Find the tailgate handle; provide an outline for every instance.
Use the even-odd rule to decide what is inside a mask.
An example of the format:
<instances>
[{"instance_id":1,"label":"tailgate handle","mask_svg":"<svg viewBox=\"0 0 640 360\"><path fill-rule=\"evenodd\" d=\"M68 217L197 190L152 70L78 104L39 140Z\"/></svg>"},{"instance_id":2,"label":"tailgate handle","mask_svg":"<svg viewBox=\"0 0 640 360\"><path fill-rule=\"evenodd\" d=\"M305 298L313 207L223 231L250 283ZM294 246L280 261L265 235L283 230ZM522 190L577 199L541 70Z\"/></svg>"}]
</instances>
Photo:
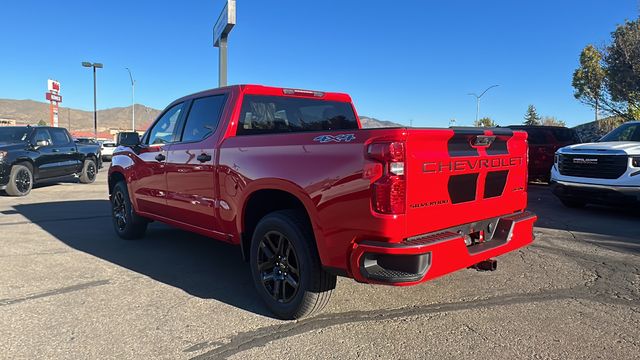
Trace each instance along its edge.
<instances>
[{"instance_id":1,"label":"tailgate handle","mask_svg":"<svg viewBox=\"0 0 640 360\"><path fill-rule=\"evenodd\" d=\"M491 145L495 139L496 138L495 136L483 135L477 135L473 140L472 145L478 147L487 147Z\"/></svg>"}]
</instances>

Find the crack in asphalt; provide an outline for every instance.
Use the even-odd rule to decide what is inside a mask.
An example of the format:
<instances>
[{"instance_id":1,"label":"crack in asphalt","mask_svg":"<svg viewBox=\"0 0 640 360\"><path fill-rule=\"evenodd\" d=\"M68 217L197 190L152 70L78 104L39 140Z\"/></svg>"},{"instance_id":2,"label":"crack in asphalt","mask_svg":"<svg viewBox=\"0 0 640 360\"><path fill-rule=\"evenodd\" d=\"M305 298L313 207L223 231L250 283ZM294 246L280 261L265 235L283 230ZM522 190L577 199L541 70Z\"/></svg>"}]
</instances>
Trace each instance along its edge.
<instances>
[{"instance_id":1,"label":"crack in asphalt","mask_svg":"<svg viewBox=\"0 0 640 360\"><path fill-rule=\"evenodd\" d=\"M424 315L483 308L487 308L543 302L582 298L582 299L627 306L635 302L616 298L612 298L575 289L563 289L557 291L533 293L524 293L476 300L434 304L389 310L365 311L354 311L341 313L321 315L316 317L299 321L269 326L246 332L239 333L228 342L221 346L192 358L192 360L213 359L224 359L244 351L263 346L274 341L310 332L318 329L331 327L339 325L371 321L379 321L392 320L419 315Z\"/></svg>"},{"instance_id":2,"label":"crack in asphalt","mask_svg":"<svg viewBox=\"0 0 640 360\"><path fill-rule=\"evenodd\" d=\"M12 305L18 303L26 301L52 296L83 290L90 288L109 284L111 280L98 280L85 283L78 284L70 286L38 293L33 294L18 298L0 299L0 306Z\"/></svg>"}]
</instances>

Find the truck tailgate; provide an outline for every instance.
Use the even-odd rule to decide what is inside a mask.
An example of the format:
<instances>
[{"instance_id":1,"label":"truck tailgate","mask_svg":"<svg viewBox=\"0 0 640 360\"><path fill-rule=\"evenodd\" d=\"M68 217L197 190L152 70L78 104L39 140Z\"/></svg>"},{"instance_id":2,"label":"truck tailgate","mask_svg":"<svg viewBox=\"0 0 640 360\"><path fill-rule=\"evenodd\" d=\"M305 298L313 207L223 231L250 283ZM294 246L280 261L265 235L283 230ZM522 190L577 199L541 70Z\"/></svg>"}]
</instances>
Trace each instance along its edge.
<instances>
[{"instance_id":1,"label":"truck tailgate","mask_svg":"<svg viewBox=\"0 0 640 360\"><path fill-rule=\"evenodd\" d=\"M525 209L527 204L527 152L526 133L503 129L484 130L480 129L407 129L407 169L406 173L407 187L407 234L413 236L513 213Z\"/></svg>"}]
</instances>

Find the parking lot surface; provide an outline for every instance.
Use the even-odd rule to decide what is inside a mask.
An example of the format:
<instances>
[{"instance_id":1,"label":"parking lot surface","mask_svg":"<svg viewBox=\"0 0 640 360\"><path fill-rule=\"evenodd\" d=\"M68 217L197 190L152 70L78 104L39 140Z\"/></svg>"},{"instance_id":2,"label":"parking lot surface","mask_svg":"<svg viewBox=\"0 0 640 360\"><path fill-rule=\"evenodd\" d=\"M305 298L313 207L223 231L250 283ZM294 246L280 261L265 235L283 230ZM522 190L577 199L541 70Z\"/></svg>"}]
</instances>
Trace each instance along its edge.
<instances>
[{"instance_id":1,"label":"parking lot surface","mask_svg":"<svg viewBox=\"0 0 640 360\"><path fill-rule=\"evenodd\" d=\"M497 272L461 271L418 286L401 288L365 285L340 277L331 302L322 315L296 322L274 320L256 296L248 269L237 248L153 222L145 239L137 241L119 240L112 229L104 169L95 184L83 185L70 182L40 186L24 199L0 196L0 359L203 359L362 358L405 359L426 358L629 359L640 357L640 216L637 212L600 207L567 210L552 196L546 186L530 185L530 207L540 218L535 229L536 241L527 248L499 258Z\"/></svg>"}]
</instances>

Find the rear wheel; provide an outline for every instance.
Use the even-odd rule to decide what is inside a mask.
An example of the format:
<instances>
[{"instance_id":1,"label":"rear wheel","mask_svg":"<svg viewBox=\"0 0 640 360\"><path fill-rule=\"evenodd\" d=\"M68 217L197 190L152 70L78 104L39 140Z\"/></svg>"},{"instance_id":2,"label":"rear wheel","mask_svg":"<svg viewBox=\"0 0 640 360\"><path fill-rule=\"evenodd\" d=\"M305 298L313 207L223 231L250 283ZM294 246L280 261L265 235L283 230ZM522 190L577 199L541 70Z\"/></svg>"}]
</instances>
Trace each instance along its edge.
<instances>
[{"instance_id":1,"label":"rear wheel","mask_svg":"<svg viewBox=\"0 0 640 360\"><path fill-rule=\"evenodd\" d=\"M9 181L5 190L8 195L13 196L25 196L29 194L33 186L33 174L31 169L28 165L18 164L12 167L10 172Z\"/></svg>"},{"instance_id":2,"label":"rear wheel","mask_svg":"<svg viewBox=\"0 0 640 360\"><path fill-rule=\"evenodd\" d=\"M144 237L147 228L148 222L147 220L135 214L128 192L126 185L122 180L115 185L111 195L112 217L114 228L117 234L122 238L128 240L136 239Z\"/></svg>"},{"instance_id":3,"label":"rear wheel","mask_svg":"<svg viewBox=\"0 0 640 360\"><path fill-rule=\"evenodd\" d=\"M306 218L295 211L285 210L271 213L264 217L258 224L252 238L250 257L251 269L254 284L260 296L274 314L281 319L298 319L320 311L328 302L331 294L336 284L336 276L328 273L322 268L310 227Z\"/></svg>"},{"instance_id":4,"label":"rear wheel","mask_svg":"<svg viewBox=\"0 0 640 360\"><path fill-rule=\"evenodd\" d=\"M582 208L586 206L586 203L582 201L571 199L564 198L560 198L560 200L564 206L565 206L569 208Z\"/></svg>"},{"instance_id":5,"label":"rear wheel","mask_svg":"<svg viewBox=\"0 0 640 360\"><path fill-rule=\"evenodd\" d=\"M97 168L96 162L92 159L86 159L84 162L82 171L79 178L81 183L88 184L88 183L92 183L95 181L98 169Z\"/></svg>"}]
</instances>

